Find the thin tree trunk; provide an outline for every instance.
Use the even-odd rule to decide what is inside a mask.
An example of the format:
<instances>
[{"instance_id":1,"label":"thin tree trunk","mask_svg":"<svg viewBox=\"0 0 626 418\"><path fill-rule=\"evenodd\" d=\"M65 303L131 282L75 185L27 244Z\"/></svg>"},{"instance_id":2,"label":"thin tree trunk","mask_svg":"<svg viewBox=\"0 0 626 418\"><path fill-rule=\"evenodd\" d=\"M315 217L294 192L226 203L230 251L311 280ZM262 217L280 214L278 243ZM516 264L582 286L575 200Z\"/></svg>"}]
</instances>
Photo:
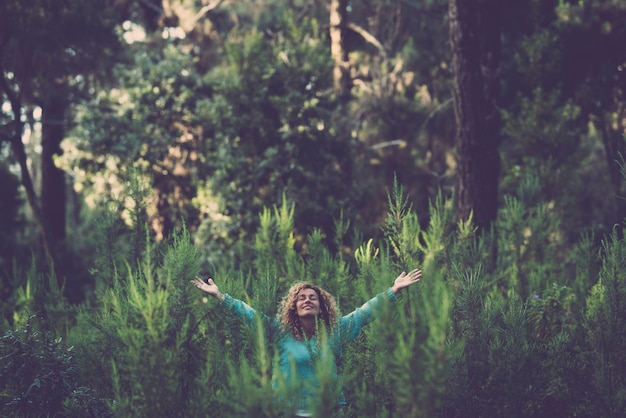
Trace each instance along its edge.
<instances>
[{"instance_id":1,"label":"thin tree trunk","mask_svg":"<svg viewBox=\"0 0 626 418\"><path fill-rule=\"evenodd\" d=\"M333 79L335 92L342 101L346 101L349 96L352 84L348 51L346 41L347 38L348 24L347 8L348 0L331 0L330 9L330 30L331 52L334 62L334 66Z\"/></svg>"},{"instance_id":2,"label":"thin tree trunk","mask_svg":"<svg viewBox=\"0 0 626 418\"><path fill-rule=\"evenodd\" d=\"M20 167L21 177L21 182L25 190L26 196L34 218L39 230L42 246L46 260L47 267L51 271L53 264L45 224L30 174L28 167L26 152L22 141L23 125L21 121L21 102L19 97L9 85L3 75L0 79L2 89L8 98L13 112L13 128L9 138L12 150L17 161Z\"/></svg>"},{"instance_id":3,"label":"thin tree trunk","mask_svg":"<svg viewBox=\"0 0 626 418\"><path fill-rule=\"evenodd\" d=\"M48 232L49 243L53 249L66 239L66 181L64 172L57 167L54 160L62 154L60 145L65 133L64 120L67 105L64 97L51 98L42 108L42 136L41 177L42 181L41 200L44 221Z\"/></svg>"}]
</instances>

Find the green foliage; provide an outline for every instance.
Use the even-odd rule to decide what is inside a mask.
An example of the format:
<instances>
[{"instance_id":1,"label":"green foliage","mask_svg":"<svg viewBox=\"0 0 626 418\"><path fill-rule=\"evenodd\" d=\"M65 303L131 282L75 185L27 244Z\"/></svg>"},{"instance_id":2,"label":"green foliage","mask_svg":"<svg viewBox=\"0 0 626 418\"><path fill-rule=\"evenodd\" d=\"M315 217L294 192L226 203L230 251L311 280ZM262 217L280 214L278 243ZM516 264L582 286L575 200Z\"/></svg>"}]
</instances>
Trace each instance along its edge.
<instances>
[{"instance_id":1,"label":"green foliage","mask_svg":"<svg viewBox=\"0 0 626 418\"><path fill-rule=\"evenodd\" d=\"M574 242L583 228L591 223L603 221L603 217L610 214L601 202L606 199L596 190L590 190L588 181L598 181L600 185L606 180L588 172L588 166L598 158L595 150L598 145L592 137L586 137L586 127L581 119L581 108L572 100L564 101L560 92L556 90L548 92L537 87L528 97L520 97L520 108L512 111L504 111L502 115L503 131L506 139L502 147L505 177L502 182L502 189L505 194L513 194L515 189L523 187L529 177L535 177L535 199L542 199L561 220L564 239ZM587 203L589 199L596 200L598 209L590 214Z\"/></svg>"},{"instance_id":2,"label":"green foliage","mask_svg":"<svg viewBox=\"0 0 626 418\"><path fill-rule=\"evenodd\" d=\"M624 188L610 173L623 146L624 3L616 0L507 2L504 8L500 106L503 121L501 208L493 233L477 236L471 219L454 224L451 193L431 190L451 184L454 176L445 0L389 2L366 1L350 3L350 21L367 30L381 46L352 31L346 40L355 84L344 108L333 95L324 2L245 1L197 14L201 1L177 1L161 20L148 2L56 2L8 0L0 3L0 64L3 76L0 140L2 167L10 167L7 134L27 119L28 144L36 149L39 130L34 108L54 92L73 102L88 93L90 101L71 108L74 130L56 163L70 174L83 209L76 218L80 228L69 232L78 258L67 264L90 264L92 277L57 277L36 270L41 260L13 261L22 239L35 242L19 221L20 187L8 172L0 174L0 255L3 338L2 414L35 415L62 413L69 416L107 414L103 398L115 415L200 415L216 411L225 416L279 416L293 413L273 396L289 397L287 381L274 386L277 354L263 324L249 328L188 285L195 275L213 276L226 291L273 317L281 297L293 280L315 282L332 292L345 313L388 286L400 271L418 266L425 271L423 283L405 292L347 349L342 366L348 416L620 416L624 414L623 238L614 230L597 251L597 237L623 215L613 198ZM145 13L146 41L123 45L127 61L114 66L110 58L121 46L114 32L142 24L135 19ZM338 395L321 356L317 415L327 416ZM86 288L87 300L78 306L67 305L59 282ZM10 113L7 99L16 93L22 101L22 112ZM380 234L374 234L386 203L387 215ZM50 377L52 368L63 372L63 385ZM185 27L185 39L170 36ZM398 178L414 196L405 197ZM392 193L383 198L393 178ZM35 168L38 153L29 155Z\"/></svg>"},{"instance_id":3,"label":"green foliage","mask_svg":"<svg viewBox=\"0 0 626 418\"><path fill-rule=\"evenodd\" d=\"M537 294L533 294L529 300L527 316L531 331L534 337L537 341L550 341L562 333L570 335L575 333L575 321L573 310L576 294L568 286L560 286L555 283L550 287L541 295Z\"/></svg>"},{"instance_id":4,"label":"green foliage","mask_svg":"<svg viewBox=\"0 0 626 418\"><path fill-rule=\"evenodd\" d=\"M188 232L184 232L174 237L173 241L161 261L152 259L154 253L149 245L136 270L127 265L127 274L115 274L113 286L100 301L101 307L99 333L91 337L102 341L109 351L102 354L99 367L110 367L108 374L113 390L114 414L140 416L168 415L186 411L188 406L181 400L187 396L198 369L203 363L198 359L193 359L191 350L194 318L191 313L186 288L190 280L200 272L199 254L189 241ZM88 328L93 322L86 316L80 316L86 323L78 325L78 329Z\"/></svg>"},{"instance_id":5,"label":"green foliage","mask_svg":"<svg viewBox=\"0 0 626 418\"><path fill-rule=\"evenodd\" d=\"M51 353L67 371L66 386L51 386L46 365L28 356L12 357L12 368L30 372L7 379L4 393L23 397L38 377L42 391L31 390L27 395L45 397L55 409L73 417L84 413L123 416L196 416L219 410L220 416L280 417L294 413L289 403L292 385L279 374L276 336L268 333L266 313L272 317L283 294L294 281L309 280L333 292L344 314L392 284L400 271L419 266L425 272L422 282L401 293L397 302L383 304L375 320L356 341L347 346L340 364L341 382L331 379L332 356L325 352L322 333L314 351L319 385L316 389L315 416L333 416L341 388L347 402L344 412L347 416L521 416L588 415L599 405L607 417L622 414L623 374L620 321L620 279L624 242L615 234L605 242L599 281L588 298L582 328L577 311L597 267L590 238L581 241L569 281L556 272L560 258L550 258L550 236L557 222L536 209L542 205L532 179L513 197L508 197L498 241L500 257L522 267L528 276L529 298L520 297L519 275L502 261L491 272L485 269L489 236L477 237L471 220L453 225L450 202L442 197L431 203L429 226L423 230L399 183L389 195L389 212L380 243L371 238L355 247L352 257L346 257L341 247L331 251L320 230L308 234L299 253L293 231L296 206L283 199L283 204L262 213L254 247L239 264L219 259L211 265L211 274L222 290L245 301L260 313L250 326L192 287L189 280L206 272L204 255L185 228L159 245L147 234L139 259L126 260L119 251L128 248L117 222L101 223L102 254L113 258L95 271L99 283L93 299L80 306L73 322L64 321L70 311L45 299L44 286L26 287L19 294L23 304L16 317L28 333L9 332L5 341L32 340L20 346ZM26 312L40 312L43 321L26 321ZM337 223L338 235L346 228ZM68 335L59 340L60 329ZM107 270L113 277L102 277Z\"/></svg>"},{"instance_id":6,"label":"green foliage","mask_svg":"<svg viewBox=\"0 0 626 418\"><path fill-rule=\"evenodd\" d=\"M515 115L507 111L503 112L503 121L506 135L512 139L510 146L518 148L518 150L510 150L513 155L522 156L528 161L539 165L533 168L543 177L543 172L554 172L554 168L561 166L566 163L568 159L574 155L578 149L581 136L580 127L576 127L580 111L573 102L560 103L560 91L544 92L541 88L536 88L530 97L522 97L520 101L520 110ZM559 179L553 176L550 181L558 181ZM545 187L551 187L549 182ZM514 158L510 162L515 163ZM532 119L533 123L529 123Z\"/></svg>"},{"instance_id":7,"label":"green foliage","mask_svg":"<svg viewBox=\"0 0 626 418\"><path fill-rule=\"evenodd\" d=\"M472 269L467 267L461 269L458 265L454 272L456 289L452 316L453 332L454 337L449 340L451 361L450 366L451 379L448 383L450 398L447 403L455 406L456 411L466 410L469 415L479 415L479 400L486 397L483 392L483 388L488 378L486 365L488 361L489 346L493 338L499 300L490 289L489 279L478 265Z\"/></svg>"},{"instance_id":8,"label":"green foliage","mask_svg":"<svg viewBox=\"0 0 626 418\"><path fill-rule=\"evenodd\" d=\"M128 228L120 218L117 211L110 209L111 203L95 213L92 218L92 223L85 228L90 230L88 240L90 245L97 248L94 255L90 272L95 280L96 286L101 286L104 288L108 288L113 285L113 279L117 273L118 266L122 266L127 256L131 250Z\"/></svg>"},{"instance_id":9,"label":"green foliage","mask_svg":"<svg viewBox=\"0 0 626 418\"><path fill-rule=\"evenodd\" d=\"M75 109L77 123L70 136L64 143L65 157L60 159L60 164L74 175L76 187L80 189L89 208L114 202L130 213L130 223L142 232L134 235L135 249L143 240L143 225L148 221L156 234L162 237L169 234L183 222L191 226L195 225L197 210L191 203L196 194L194 173L198 170L197 150L202 123L197 110L205 99L200 93L204 89L194 68L192 56L167 42L159 49L140 44L133 47L132 63L120 63L111 69L118 83L115 87L103 89ZM134 199L134 206L124 199Z\"/></svg>"},{"instance_id":10,"label":"green foliage","mask_svg":"<svg viewBox=\"0 0 626 418\"><path fill-rule=\"evenodd\" d=\"M531 177L519 187L516 196L505 196L505 206L497 223L499 264L493 272L484 269L487 258L481 249L481 240L490 238L453 240L450 252L454 286L453 335L447 348L450 359L448 371L450 378L447 382L447 398L441 410L448 416L541 416L584 414L591 400L584 386L578 384L587 372L580 337L577 298L583 298L585 286L586 275L594 271L592 254L587 253L591 242L583 240L579 246L582 257L573 260L578 277L570 278L560 264L568 258L559 253L558 221L541 201L536 180ZM471 231L471 227L459 225L459 237L472 235L461 231Z\"/></svg>"},{"instance_id":11,"label":"green foliage","mask_svg":"<svg viewBox=\"0 0 626 418\"><path fill-rule=\"evenodd\" d=\"M302 273L302 267L298 264L295 249L295 239L293 231L294 225L294 218L295 204L289 204L285 196L283 196L282 205L274 207L273 216L269 208L265 208L259 217L259 229L255 237L255 245L254 249L257 255L255 258L255 268L259 271L278 276L283 279L283 285L285 280L289 277L299 277Z\"/></svg>"},{"instance_id":12,"label":"green foliage","mask_svg":"<svg viewBox=\"0 0 626 418\"><path fill-rule=\"evenodd\" d=\"M207 306L190 298L188 281L200 271L200 254L191 243L187 231L172 238L171 245L160 255L148 246L136 270L128 266L126 275L115 274L113 285L98 301L98 309L81 311L76 327L70 335L80 357L81 375L99 377L92 379L93 387L111 397L114 414L144 416L165 411L183 412L193 415L192 411L220 410L227 416L281 416L288 408L276 399L276 390L288 396L288 385L276 377L276 354L271 337L264 334L263 322L253 329L248 329L217 306ZM386 327L378 320L361 340L369 355L364 355L357 350L348 352L345 367L347 377L357 373L364 363L374 364L375 381L361 380L368 392L392 384L395 392L392 403L381 397L374 404L377 410L394 405L399 414L416 410L416 399L423 411L433 411L433 396L442 396L441 384L448 315L439 303L450 297L445 281L440 279L428 289L416 289L394 308L381 311L382 317L397 316L397 327ZM319 232L313 232L307 239L307 251L300 256L293 252L294 241L290 231L294 210L285 205L265 213L258 233L256 252L230 280L224 280L230 273L223 271L221 287L223 291L236 292L258 309L276 306L279 296L292 281L308 279L336 292L343 308L356 306L364 301L361 296L382 290L392 282L397 272L387 254L364 246L356 255L362 268L357 268L357 280L349 280L346 263L327 249ZM328 382L319 388L319 411L323 416L335 406L338 388L323 370L329 369L321 350L318 370L320 382ZM400 217L397 221L405 225L407 236L420 233L419 224ZM417 241L407 241L406 253L418 257ZM289 273L289 264L299 267L301 276L282 276ZM354 412L359 402L353 397L360 392L346 389L354 401ZM200 383L211 392L195 389ZM348 386L354 380L347 378L345 382ZM429 254L436 250L424 247Z\"/></svg>"},{"instance_id":13,"label":"green foliage","mask_svg":"<svg viewBox=\"0 0 626 418\"><path fill-rule=\"evenodd\" d=\"M565 312L570 294L557 287L546 292L545 302L538 300L526 307L514 293L504 300L497 292L490 291L484 276L480 271L465 273L459 282L462 286L457 294L455 313L455 326L457 341L452 347L451 376L448 388L448 411L454 411L454 416L540 416L569 415L584 410L585 403L590 401L583 385L578 384L584 377L581 352L576 349L576 342L568 332L573 330L569 312ZM541 328L547 321L549 329Z\"/></svg>"},{"instance_id":14,"label":"green foliage","mask_svg":"<svg viewBox=\"0 0 626 418\"><path fill-rule=\"evenodd\" d=\"M351 138L338 135L333 120L336 105L329 94L332 64L323 52L327 47L319 36L320 30L317 21L305 19L298 22L286 16L274 36L268 37L258 31L231 33L226 49L229 65L216 68L205 76L205 82L213 93L201 111L206 121L208 140L206 154L207 167L211 175L207 184L224 202L223 211L228 216L237 216L229 227L231 239L236 239L247 231L254 231L258 225L257 215L263 208L278 205L285 194L290 201L298 202L299 210L294 215L294 224L300 240L318 227L327 237L332 235L333 220L338 217L341 209L352 214L363 195L363 188L356 174L355 143Z\"/></svg>"},{"instance_id":15,"label":"green foliage","mask_svg":"<svg viewBox=\"0 0 626 418\"><path fill-rule=\"evenodd\" d=\"M101 398L90 388L79 384L77 377L78 373L73 348L65 345L61 338L37 330L34 318L30 318L24 325L17 327L15 331L7 331L0 340L0 404L0 412L4 416L36 417L41 416L76 416L104 417L111 416L105 399Z\"/></svg>"},{"instance_id":16,"label":"green foliage","mask_svg":"<svg viewBox=\"0 0 626 418\"><path fill-rule=\"evenodd\" d=\"M433 223L427 231L422 230L398 184L390 196L390 210L384 227L385 239L383 251L374 247L372 240L358 248L355 254L358 270L356 288L363 297L392 282L401 270L418 267L423 269L429 285L412 287L395 306L386 306L379 314L380 318L365 330L365 341L357 341L355 348L348 351L345 370L351 384L355 389L351 406L356 416L386 416L393 411L394 416L432 416L444 402L444 389L447 378L445 367L448 357L446 347L450 325L452 302L452 292L440 269L444 224ZM434 207L431 218L444 219L445 207Z\"/></svg>"},{"instance_id":17,"label":"green foliage","mask_svg":"<svg viewBox=\"0 0 626 418\"><path fill-rule=\"evenodd\" d=\"M38 318L37 325L41 331L63 336L67 326L71 324L75 311L63 295L63 288L59 287L57 278L54 273L46 274L37 272L37 262L33 257L29 270L23 271L16 263L13 268L11 279L13 286L11 297L7 299L7 305L12 311L12 317L1 323L2 329L14 327L24 327L33 316Z\"/></svg>"},{"instance_id":18,"label":"green foliage","mask_svg":"<svg viewBox=\"0 0 626 418\"><path fill-rule=\"evenodd\" d=\"M97 201L92 201L87 205L96 204L97 208L89 213L80 230L81 234L72 241L75 250L88 255L92 261L89 270L90 275L89 288L86 292L88 302L93 302L91 289L98 293L113 286L114 279L124 267L125 263L136 264L145 252L146 238L146 225L148 221L148 204L150 192L150 186L143 178L138 170L132 168L119 173L129 182L127 188L114 198L109 200L106 196L99 196Z\"/></svg>"},{"instance_id":19,"label":"green foliage","mask_svg":"<svg viewBox=\"0 0 626 418\"><path fill-rule=\"evenodd\" d=\"M503 56L502 71L508 75L502 78L502 97L504 142L501 148L504 173L503 186L506 194L515 188L515 178L523 179L525 170L539 172L542 179L542 192L546 201L554 201L555 210L561 218L565 239L574 244L586 228L608 229L622 218L621 200L614 198L622 193L623 185L615 166L618 153L623 153L623 127L614 121L623 103L623 97L616 98L615 93L622 83L619 76L624 50L623 39L624 27L616 22L622 20L626 11L623 3L618 1L570 1L548 2L511 2L504 8L503 37ZM606 50L598 45L614 45Z\"/></svg>"},{"instance_id":20,"label":"green foliage","mask_svg":"<svg viewBox=\"0 0 626 418\"><path fill-rule=\"evenodd\" d=\"M183 134L187 128L192 129L194 123L198 123L192 112L201 99L191 94L199 87L198 75L194 72L191 57L171 44L165 44L162 49L151 49L140 45L136 46L132 70L120 64L112 69L119 83L119 87L101 92L98 97L78 108L77 115L78 124L74 139L79 150L90 153L86 158L74 162L96 174L105 169L114 170L118 167L101 156L114 157L122 167L127 163L135 162L136 166L149 170L149 163L163 163L171 146L181 146L185 148Z\"/></svg>"},{"instance_id":21,"label":"green foliage","mask_svg":"<svg viewBox=\"0 0 626 418\"><path fill-rule=\"evenodd\" d=\"M412 208L403 192L402 188L395 178L392 192L388 196L388 203L389 209L387 215L386 221L383 227L384 232L393 254L400 265L406 266L413 262L419 253L420 247L418 241L422 232L416 215L412 212ZM434 247L433 243L427 243L431 248ZM437 251L442 249L438 246ZM432 224L436 224L435 219Z\"/></svg>"},{"instance_id":22,"label":"green foliage","mask_svg":"<svg viewBox=\"0 0 626 418\"><path fill-rule=\"evenodd\" d=\"M556 262L563 257L560 253L562 238L559 233L559 218L555 215L552 205L541 201L538 178L534 176L528 176L525 181L521 182L517 190L516 196L504 196L504 206L497 220L498 240L498 256L503 280L510 281L502 286L507 290L517 287L516 291L524 302L530 296L531 292L544 289L552 282L557 282L564 279L557 276Z\"/></svg>"},{"instance_id":23,"label":"green foliage","mask_svg":"<svg viewBox=\"0 0 626 418\"><path fill-rule=\"evenodd\" d=\"M593 287L588 297L584 320L586 339L590 349L589 356L593 369L591 382L595 393L599 400L597 406L604 416L613 417L622 416L626 411L626 378L623 373L626 368L626 331L623 319L626 314L626 276L624 272L624 266L626 262L626 242L618 236L615 229L612 234L603 241L602 256L602 268L599 275L599 280Z\"/></svg>"},{"instance_id":24,"label":"green foliage","mask_svg":"<svg viewBox=\"0 0 626 418\"><path fill-rule=\"evenodd\" d=\"M571 256L575 263L575 278L571 286L574 292L579 297L575 302L577 307L573 312L578 316L582 315L583 309L586 303L586 299L590 290L597 280L601 266L600 253L596 248L592 234L584 234L581 238L578 244L574 249Z\"/></svg>"}]
</instances>

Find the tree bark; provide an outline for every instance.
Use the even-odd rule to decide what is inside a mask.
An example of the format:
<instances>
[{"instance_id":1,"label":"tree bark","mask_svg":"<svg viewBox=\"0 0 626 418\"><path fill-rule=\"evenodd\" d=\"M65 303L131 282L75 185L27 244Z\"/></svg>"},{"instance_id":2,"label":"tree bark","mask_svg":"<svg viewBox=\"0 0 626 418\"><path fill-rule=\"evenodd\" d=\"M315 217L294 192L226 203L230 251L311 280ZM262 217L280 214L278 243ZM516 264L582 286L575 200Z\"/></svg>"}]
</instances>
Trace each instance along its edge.
<instances>
[{"instance_id":1,"label":"tree bark","mask_svg":"<svg viewBox=\"0 0 626 418\"><path fill-rule=\"evenodd\" d=\"M478 224L485 229L489 227L497 217L498 207L498 188L501 169L500 155L498 150L501 143L501 121L499 108L500 84L501 37L502 0L479 0L479 27L481 31L481 73L483 77L485 105L484 113L485 129L483 140L485 151L481 156L482 162L479 168L480 181L484 184L485 194L478 199L483 199L483 216L478 216Z\"/></svg>"},{"instance_id":2,"label":"tree bark","mask_svg":"<svg viewBox=\"0 0 626 418\"><path fill-rule=\"evenodd\" d=\"M23 125L21 118L22 103L19 97L11 87L3 74L0 78L0 84L4 93L9 100L13 114L12 126L9 135L6 139L10 142L13 153L19 165L21 174L21 182L25 190L26 196L28 202L39 230L42 246L46 260L47 267L51 271L53 265L52 258L45 225L38 199L28 167L26 152L22 141Z\"/></svg>"},{"instance_id":3,"label":"tree bark","mask_svg":"<svg viewBox=\"0 0 626 418\"><path fill-rule=\"evenodd\" d=\"M347 8L348 0L331 0L330 9L330 27L331 55L334 61L333 81L334 91L343 102L348 100L352 84L349 59L347 46L348 16Z\"/></svg>"},{"instance_id":4,"label":"tree bark","mask_svg":"<svg viewBox=\"0 0 626 418\"><path fill-rule=\"evenodd\" d=\"M65 133L64 119L67 107L67 102L63 94L55 95L42 106L42 147L41 176L42 182L41 199L42 211L50 244L53 249L65 240L66 236L66 181L64 172L57 167L54 160L62 154L60 145Z\"/></svg>"},{"instance_id":5,"label":"tree bark","mask_svg":"<svg viewBox=\"0 0 626 418\"><path fill-rule=\"evenodd\" d=\"M501 0L449 0L450 35L452 58L454 107L456 123L457 164L456 209L457 218L466 220L472 212L474 223L480 231L488 231L497 215L498 203L498 181L500 170L498 148L500 141L500 119L497 104L498 94L498 70L500 62L500 32ZM470 342L466 348L467 384L479 394L487 376L484 366L487 362L484 351ZM481 416L480 404L475 403L466 412L467 416ZM494 241L491 260L494 265L497 246Z\"/></svg>"},{"instance_id":6,"label":"tree bark","mask_svg":"<svg viewBox=\"0 0 626 418\"><path fill-rule=\"evenodd\" d=\"M457 166L456 209L457 219L467 219L473 212L473 220L479 230L488 230L497 216L498 202L498 181L500 170L498 148L500 141L500 119L496 103L498 95L498 71L500 60L500 38L501 0L449 0L450 35L452 58L454 107L456 124Z\"/></svg>"}]
</instances>

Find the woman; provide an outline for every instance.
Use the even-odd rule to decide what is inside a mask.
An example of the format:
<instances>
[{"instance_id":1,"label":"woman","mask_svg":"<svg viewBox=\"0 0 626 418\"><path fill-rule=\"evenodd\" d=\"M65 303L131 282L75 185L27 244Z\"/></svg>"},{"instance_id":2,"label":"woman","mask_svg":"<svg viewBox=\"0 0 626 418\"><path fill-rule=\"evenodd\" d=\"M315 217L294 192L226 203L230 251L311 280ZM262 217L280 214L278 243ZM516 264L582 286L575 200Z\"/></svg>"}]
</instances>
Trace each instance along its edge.
<instances>
[{"instance_id":1,"label":"woman","mask_svg":"<svg viewBox=\"0 0 626 418\"><path fill-rule=\"evenodd\" d=\"M325 353L332 353L330 377L338 381L337 363L339 365L345 344L357 338L363 327L372 321L379 306L386 301L395 301L397 292L421 280L422 270L416 269L408 273L402 272L395 280L392 286L346 316L340 317L334 297L319 287L306 283L295 283L281 302L277 317L271 324L280 331L277 341L281 374L289 386L295 388L297 399L298 416L310 416L318 382L315 364L317 359L324 357ZM210 277L207 282L197 278L191 281L196 287L220 301L229 309L248 321L254 321L257 312L245 303L219 291L218 287ZM340 394L339 406L346 404L343 393Z\"/></svg>"}]
</instances>

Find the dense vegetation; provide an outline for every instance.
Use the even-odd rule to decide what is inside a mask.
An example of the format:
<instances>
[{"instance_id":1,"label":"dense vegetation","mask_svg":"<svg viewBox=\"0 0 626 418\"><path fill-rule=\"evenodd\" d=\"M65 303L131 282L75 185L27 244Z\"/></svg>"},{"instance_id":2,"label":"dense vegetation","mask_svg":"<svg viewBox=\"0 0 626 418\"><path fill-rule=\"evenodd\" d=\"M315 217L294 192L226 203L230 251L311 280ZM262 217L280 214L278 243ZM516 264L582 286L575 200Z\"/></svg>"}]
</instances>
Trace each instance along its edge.
<instances>
[{"instance_id":1,"label":"dense vegetation","mask_svg":"<svg viewBox=\"0 0 626 418\"><path fill-rule=\"evenodd\" d=\"M424 279L382 310L363 335L349 347L341 366L349 417L583 416L618 417L626 415L626 266L624 161L626 118L626 6L621 0L496 0L258 1L205 0L33 1L6 0L0 3L0 278L0 416L162 416L277 417L291 414L273 384L276 350L261 326L249 328L189 284L195 276L213 277L222 289L272 317L283 294L294 281L309 280L331 291L345 314L390 285L401 271L420 267ZM319 363L320 393L316 416L326 417L339 395Z\"/></svg>"}]
</instances>

